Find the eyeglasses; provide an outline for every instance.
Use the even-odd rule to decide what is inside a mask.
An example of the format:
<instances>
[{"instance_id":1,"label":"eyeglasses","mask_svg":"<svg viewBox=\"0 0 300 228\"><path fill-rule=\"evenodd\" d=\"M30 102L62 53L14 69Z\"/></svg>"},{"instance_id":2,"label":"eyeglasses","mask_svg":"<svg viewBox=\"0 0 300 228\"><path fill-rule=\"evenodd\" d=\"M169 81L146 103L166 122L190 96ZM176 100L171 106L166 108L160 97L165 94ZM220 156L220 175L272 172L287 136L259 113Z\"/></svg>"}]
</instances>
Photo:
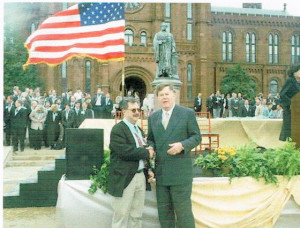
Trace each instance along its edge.
<instances>
[{"instance_id":1,"label":"eyeglasses","mask_svg":"<svg viewBox=\"0 0 300 228\"><path fill-rule=\"evenodd\" d=\"M133 112L131 113L141 112L141 109L127 109Z\"/></svg>"}]
</instances>

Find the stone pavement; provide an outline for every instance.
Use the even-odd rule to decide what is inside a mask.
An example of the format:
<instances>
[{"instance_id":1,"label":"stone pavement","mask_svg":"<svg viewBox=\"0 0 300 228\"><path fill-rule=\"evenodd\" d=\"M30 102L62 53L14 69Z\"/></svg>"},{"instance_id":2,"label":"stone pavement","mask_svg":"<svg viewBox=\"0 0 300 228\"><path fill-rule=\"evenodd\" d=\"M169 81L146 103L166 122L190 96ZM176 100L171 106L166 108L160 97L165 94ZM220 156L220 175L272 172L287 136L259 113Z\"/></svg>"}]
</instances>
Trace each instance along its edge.
<instances>
[{"instance_id":1,"label":"stone pavement","mask_svg":"<svg viewBox=\"0 0 300 228\"><path fill-rule=\"evenodd\" d=\"M6 228L53 228L57 227L55 218L56 216L55 212L57 208L53 207L30 207L28 208L12 208L4 209L3 212L3 227ZM1 228L1 223L0 226Z\"/></svg>"}]
</instances>

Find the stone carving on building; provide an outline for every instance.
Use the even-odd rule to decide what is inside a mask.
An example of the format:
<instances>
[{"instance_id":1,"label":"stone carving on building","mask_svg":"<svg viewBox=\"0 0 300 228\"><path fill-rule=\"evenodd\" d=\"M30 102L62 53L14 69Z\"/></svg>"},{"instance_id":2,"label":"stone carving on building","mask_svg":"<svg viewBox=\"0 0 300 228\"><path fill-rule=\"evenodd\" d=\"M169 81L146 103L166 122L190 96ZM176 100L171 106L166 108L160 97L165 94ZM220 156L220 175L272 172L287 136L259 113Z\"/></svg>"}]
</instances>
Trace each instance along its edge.
<instances>
[{"instance_id":1,"label":"stone carving on building","mask_svg":"<svg viewBox=\"0 0 300 228\"><path fill-rule=\"evenodd\" d=\"M169 32L167 30L168 25L167 24L163 22L161 25L161 30L157 33L156 33L154 37L153 44L154 57L157 64L157 70L156 77L167 77L174 78L178 79L177 69L178 61L178 56L176 50L176 46L175 41L173 35Z\"/></svg>"}]
</instances>

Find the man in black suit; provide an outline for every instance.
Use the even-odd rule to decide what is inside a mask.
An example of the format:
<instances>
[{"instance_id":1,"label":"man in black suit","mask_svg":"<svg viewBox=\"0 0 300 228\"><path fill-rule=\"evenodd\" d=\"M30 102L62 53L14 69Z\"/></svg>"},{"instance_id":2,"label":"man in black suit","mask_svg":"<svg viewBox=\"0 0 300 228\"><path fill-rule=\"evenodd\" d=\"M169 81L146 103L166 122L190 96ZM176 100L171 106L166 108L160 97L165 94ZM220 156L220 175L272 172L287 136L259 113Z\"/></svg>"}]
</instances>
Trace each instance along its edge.
<instances>
[{"instance_id":1,"label":"man in black suit","mask_svg":"<svg viewBox=\"0 0 300 228\"><path fill-rule=\"evenodd\" d=\"M135 98L127 98L122 101L122 108L124 116L124 119L112 128L110 136L110 163L108 181L108 191L111 196L112 194L112 206L114 213L112 224L114 228L120 227L121 228L142 227L142 213L144 204L145 192L146 188L150 189L149 183L147 183L148 175L153 178L153 173L149 170L148 163L144 160L148 160L154 156L154 151L148 148L147 148L145 139L144 139L142 130L136 125L140 115L139 105Z\"/></svg>"},{"instance_id":2,"label":"man in black suit","mask_svg":"<svg viewBox=\"0 0 300 228\"><path fill-rule=\"evenodd\" d=\"M81 123L86 119L93 119L93 115L92 110L87 108L88 105L85 101L84 103L83 101L82 106L79 117L80 121L78 122L80 122L79 127Z\"/></svg>"},{"instance_id":3,"label":"man in black suit","mask_svg":"<svg viewBox=\"0 0 300 228\"><path fill-rule=\"evenodd\" d=\"M103 118L104 114L105 106L105 96L101 89L102 88L98 88L97 90L97 94L94 95L92 99L92 104L95 116L95 118Z\"/></svg>"},{"instance_id":4,"label":"man in black suit","mask_svg":"<svg viewBox=\"0 0 300 228\"><path fill-rule=\"evenodd\" d=\"M175 226L179 228L195 228L195 223L192 211L191 199L192 183L193 179L192 172L192 167L191 150L201 142L201 134L196 119L194 111L185 107L174 104L176 95L172 84L159 84L156 89L156 93L159 104L162 109L156 111L149 116L148 123L148 142L150 147L153 147L156 153L155 164L156 188L159 219L162 228L174 228Z\"/></svg>"},{"instance_id":5,"label":"man in black suit","mask_svg":"<svg viewBox=\"0 0 300 228\"><path fill-rule=\"evenodd\" d=\"M245 102L243 106L241 108L241 117L251 117L255 116L252 114L254 114L252 106L249 105L249 100L247 99L243 102Z\"/></svg>"},{"instance_id":6,"label":"man in black suit","mask_svg":"<svg viewBox=\"0 0 300 228\"><path fill-rule=\"evenodd\" d=\"M27 123L27 111L25 108L21 107L21 102L20 100L16 100L15 103L15 108L11 110L10 116L11 130L12 134L13 152L18 151L18 145L20 142L20 150L21 152L24 151L24 143L26 131Z\"/></svg>"},{"instance_id":7,"label":"man in black suit","mask_svg":"<svg viewBox=\"0 0 300 228\"><path fill-rule=\"evenodd\" d=\"M113 102L111 98L110 99L110 94L108 93L104 96L106 97L105 101L105 105L104 118L109 119L113 118L112 117L111 113L113 109Z\"/></svg>"},{"instance_id":8,"label":"man in black suit","mask_svg":"<svg viewBox=\"0 0 300 228\"><path fill-rule=\"evenodd\" d=\"M73 126L74 128L78 128L80 126L81 122L81 103L79 100L75 102L75 106L73 110L74 112L74 122Z\"/></svg>"},{"instance_id":9,"label":"man in black suit","mask_svg":"<svg viewBox=\"0 0 300 228\"><path fill-rule=\"evenodd\" d=\"M10 146L11 144L11 119L11 111L14 109L13 100L12 96L8 96L6 99L6 101L4 107L4 116L5 130L6 146Z\"/></svg>"},{"instance_id":10,"label":"man in black suit","mask_svg":"<svg viewBox=\"0 0 300 228\"><path fill-rule=\"evenodd\" d=\"M65 136L66 128L73 128L74 123L74 119L75 115L73 110L71 108L70 110L70 105L71 104L67 103L65 105L65 109L66 110L62 111L62 117L61 121L63 126L64 132L63 136L63 140L62 141L64 145L65 143Z\"/></svg>"},{"instance_id":11,"label":"man in black suit","mask_svg":"<svg viewBox=\"0 0 300 228\"><path fill-rule=\"evenodd\" d=\"M194 108L195 112L201 112L202 108L202 93L198 93L198 96L195 98L194 103Z\"/></svg>"}]
</instances>

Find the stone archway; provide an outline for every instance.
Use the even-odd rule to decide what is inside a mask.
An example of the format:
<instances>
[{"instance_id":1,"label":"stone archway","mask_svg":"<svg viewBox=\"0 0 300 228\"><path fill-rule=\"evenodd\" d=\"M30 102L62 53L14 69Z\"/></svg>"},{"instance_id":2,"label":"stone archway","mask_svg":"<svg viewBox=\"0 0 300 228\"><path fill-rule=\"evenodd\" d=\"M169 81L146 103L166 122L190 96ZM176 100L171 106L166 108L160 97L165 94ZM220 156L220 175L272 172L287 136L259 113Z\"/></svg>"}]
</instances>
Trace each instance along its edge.
<instances>
[{"instance_id":1,"label":"stone archway","mask_svg":"<svg viewBox=\"0 0 300 228\"><path fill-rule=\"evenodd\" d=\"M136 89L140 94L140 95L144 94L140 97L142 103L143 99L147 93L151 93L153 92L152 88L151 83L154 79L154 74L151 73L146 69L142 67L138 66L127 66L129 67L125 67L125 89L131 89L128 87L132 86L132 88L136 88ZM118 95L121 90L122 82L122 73L120 70L112 83L112 91L114 91L114 97ZM139 87L134 85L140 85L143 87L139 88L137 88Z\"/></svg>"},{"instance_id":2,"label":"stone archway","mask_svg":"<svg viewBox=\"0 0 300 228\"><path fill-rule=\"evenodd\" d=\"M146 95L147 94L146 85L144 81L144 80L139 77L135 76L129 76L125 78L125 95L127 95L128 91L131 91L132 93L137 92L139 93L140 101L142 102ZM120 83L120 91L122 85Z\"/></svg>"}]
</instances>

